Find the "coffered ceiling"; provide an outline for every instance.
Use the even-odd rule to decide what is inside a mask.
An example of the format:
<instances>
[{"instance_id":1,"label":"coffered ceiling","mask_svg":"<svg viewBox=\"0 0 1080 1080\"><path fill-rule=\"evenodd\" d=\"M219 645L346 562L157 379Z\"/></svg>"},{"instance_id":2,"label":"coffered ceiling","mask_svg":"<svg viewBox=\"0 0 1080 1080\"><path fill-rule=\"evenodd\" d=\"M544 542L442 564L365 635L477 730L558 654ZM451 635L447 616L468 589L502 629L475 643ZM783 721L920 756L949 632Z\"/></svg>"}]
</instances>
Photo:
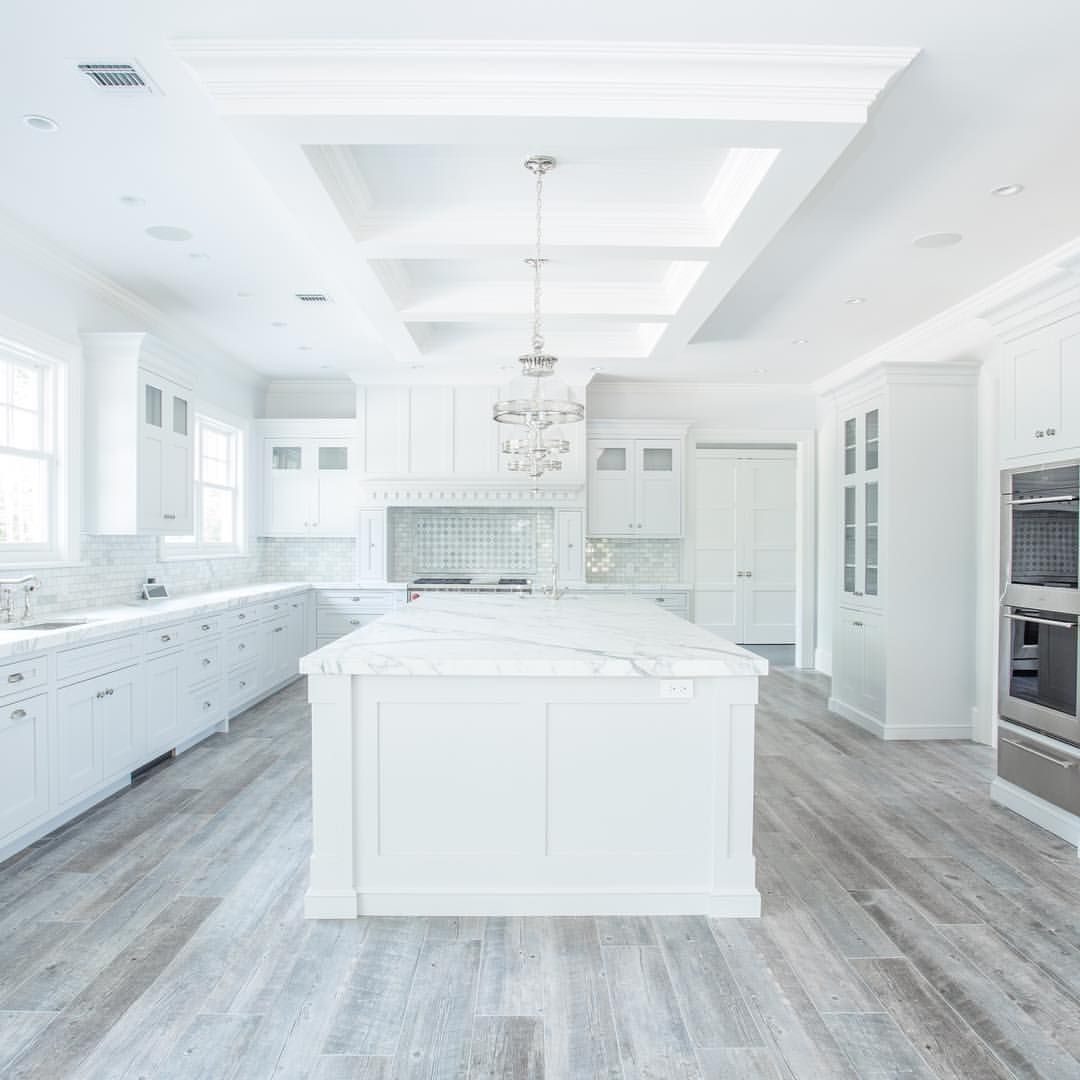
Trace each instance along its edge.
<instances>
[{"instance_id":1,"label":"coffered ceiling","mask_svg":"<svg viewBox=\"0 0 1080 1080\"><path fill-rule=\"evenodd\" d=\"M892 10L846 0L811 6L780 0L739 7L673 0L657 9L551 0L540 15L490 0L450 5L408 0L386 7L320 0L303 4L108 0L94 4L18 5L0 45L0 229L9 252L46 248L53 265L76 266L79 286L127 303L132 325L142 311L158 311L177 329L267 376L466 382L500 380L529 342L533 179L521 166L530 153L552 153L560 162L545 184L546 330L570 377L808 384L1080 233L1080 149L1070 135L1080 117L1080 79L1073 55L1080 14L1057 4L1040 20L993 0L968 19L955 6L916 0ZM152 81L152 93L114 96L91 85L76 67L84 60L136 61ZM58 316L83 329L108 329L100 309L73 293ZM17 265L0 250L0 280L9 298L30 299ZM963 235L952 247L916 248L914 238L939 231ZM192 239L165 242L146 235L157 224L184 228ZM60 130L44 133L21 124L28 113L53 116ZM990 190L1015 181L1026 188L1017 198L995 198ZM299 302L305 292L325 293L326 304Z\"/></svg>"}]
</instances>

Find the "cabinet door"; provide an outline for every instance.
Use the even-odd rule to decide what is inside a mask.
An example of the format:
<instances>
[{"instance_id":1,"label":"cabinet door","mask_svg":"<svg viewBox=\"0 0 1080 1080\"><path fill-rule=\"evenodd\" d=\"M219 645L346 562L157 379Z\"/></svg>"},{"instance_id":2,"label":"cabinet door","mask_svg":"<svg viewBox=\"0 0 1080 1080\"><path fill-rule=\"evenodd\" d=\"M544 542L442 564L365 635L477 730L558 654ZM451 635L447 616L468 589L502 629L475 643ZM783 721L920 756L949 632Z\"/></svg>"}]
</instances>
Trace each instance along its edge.
<instances>
[{"instance_id":1,"label":"cabinet door","mask_svg":"<svg viewBox=\"0 0 1080 1080\"><path fill-rule=\"evenodd\" d=\"M885 708L885 683L886 679L884 626L881 617L871 613L864 613L858 618L862 625L862 680L858 705L863 711L876 719L883 720Z\"/></svg>"},{"instance_id":2,"label":"cabinet door","mask_svg":"<svg viewBox=\"0 0 1080 1080\"><path fill-rule=\"evenodd\" d=\"M588 535L597 537L638 535L635 499L635 443L631 440L588 439Z\"/></svg>"},{"instance_id":3,"label":"cabinet door","mask_svg":"<svg viewBox=\"0 0 1080 1080\"><path fill-rule=\"evenodd\" d=\"M0 838L9 835L47 812L49 805L48 700L47 693L9 704L0 709Z\"/></svg>"},{"instance_id":4,"label":"cabinet door","mask_svg":"<svg viewBox=\"0 0 1080 1080\"><path fill-rule=\"evenodd\" d=\"M309 463L315 445L305 439L268 439L264 441L265 484L263 536L287 536L306 535L313 516L311 512L311 479L313 472Z\"/></svg>"},{"instance_id":5,"label":"cabinet door","mask_svg":"<svg viewBox=\"0 0 1080 1080\"><path fill-rule=\"evenodd\" d=\"M556 514L556 557L560 579L564 582L579 582L585 580L584 547L584 531L583 512L579 510L558 510Z\"/></svg>"},{"instance_id":6,"label":"cabinet door","mask_svg":"<svg viewBox=\"0 0 1080 1080\"><path fill-rule=\"evenodd\" d=\"M193 441L191 433L193 418L190 401L185 392L151 373L140 375L140 404L142 409L138 466L138 526L141 531L164 535L190 535L193 529Z\"/></svg>"},{"instance_id":7,"label":"cabinet door","mask_svg":"<svg viewBox=\"0 0 1080 1080\"><path fill-rule=\"evenodd\" d=\"M682 533L682 488L681 443L677 440L635 440L636 504L635 535L643 537L680 537Z\"/></svg>"},{"instance_id":8,"label":"cabinet door","mask_svg":"<svg viewBox=\"0 0 1080 1080\"><path fill-rule=\"evenodd\" d=\"M182 739L183 725L182 703L184 682L182 677L183 651L175 651L146 661L144 665L144 683L146 699L147 737L147 757L151 758L172 748Z\"/></svg>"},{"instance_id":9,"label":"cabinet door","mask_svg":"<svg viewBox=\"0 0 1080 1080\"><path fill-rule=\"evenodd\" d=\"M161 487L162 509L166 532L183 536L191 535L194 528L193 438L192 431L194 420L190 401L186 393L172 388L168 396L165 420L167 428L163 451Z\"/></svg>"},{"instance_id":10,"label":"cabinet door","mask_svg":"<svg viewBox=\"0 0 1080 1080\"><path fill-rule=\"evenodd\" d=\"M855 707L861 707L863 679L863 651L862 620L859 615L840 610L838 614L834 632L834 646L832 684L832 696L837 700Z\"/></svg>"},{"instance_id":11,"label":"cabinet door","mask_svg":"<svg viewBox=\"0 0 1080 1080\"><path fill-rule=\"evenodd\" d=\"M259 649L260 681L262 691L276 686L292 673L293 667L288 655L290 647L289 622L287 616L264 625Z\"/></svg>"},{"instance_id":12,"label":"cabinet door","mask_svg":"<svg viewBox=\"0 0 1080 1080\"><path fill-rule=\"evenodd\" d=\"M95 715L96 695L107 687L107 681L102 677L61 689L57 693L57 714L56 718L58 802L63 805L85 794L100 784L103 778L103 769L99 723Z\"/></svg>"},{"instance_id":13,"label":"cabinet door","mask_svg":"<svg viewBox=\"0 0 1080 1080\"><path fill-rule=\"evenodd\" d=\"M1059 344L1053 331L1045 331L1026 347L1011 357L1009 363L1011 378L1005 392L1010 394L1012 407L1009 426L1005 429L1007 456L1013 456L1042 452L1056 448L1046 437L1047 428L1056 431L1061 428L1061 358Z\"/></svg>"},{"instance_id":14,"label":"cabinet door","mask_svg":"<svg viewBox=\"0 0 1080 1080\"><path fill-rule=\"evenodd\" d=\"M146 710L141 699L141 684L139 667L133 666L102 677L107 685L102 688L100 699L95 694L95 709L100 718L104 778L109 778L129 771L145 760L147 731Z\"/></svg>"},{"instance_id":15,"label":"cabinet door","mask_svg":"<svg viewBox=\"0 0 1080 1080\"><path fill-rule=\"evenodd\" d=\"M308 639L308 611L306 598L302 598L290 600L289 611L289 636L290 640L289 653L290 662L293 666L293 671L297 670L299 658L307 654L310 650Z\"/></svg>"},{"instance_id":16,"label":"cabinet door","mask_svg":"<svg viewBox=\"0 0 1080 1080\"><path fill-rule=\"evenodd\" d=\"M169 395L164 381L145 374L140 380L140 400L141 414L137 486L137 523L140 531L159 533L166 527L163 483L165 466L167 433L165 425Z\"/></svg>"},{"instance_id":17,"label":"cabinet door","mask_svg":"<svg viewBox=\"0 0 1080 1080\"><path fill-rule=\"evenodd\" d=\"M370 581L384 581L386 577L386 510L361 510L359 514L359 536L357 556L358 563L357 574L359 580Z\"/></svg>"},{"instance_id":18,"label":"cabinet door","mask_svg":"<svg viewBox=\"0 0 1080 1080\"><path fill-rule=\"evenodd\" d=\"M309 449L309 466L312 470L309 533L321 536L354 537L356 533L356 509L358 498L358 470L356 464L359 444L354 440L344 439L331 441L319 440Z\"/></svg>"}]
</instances>

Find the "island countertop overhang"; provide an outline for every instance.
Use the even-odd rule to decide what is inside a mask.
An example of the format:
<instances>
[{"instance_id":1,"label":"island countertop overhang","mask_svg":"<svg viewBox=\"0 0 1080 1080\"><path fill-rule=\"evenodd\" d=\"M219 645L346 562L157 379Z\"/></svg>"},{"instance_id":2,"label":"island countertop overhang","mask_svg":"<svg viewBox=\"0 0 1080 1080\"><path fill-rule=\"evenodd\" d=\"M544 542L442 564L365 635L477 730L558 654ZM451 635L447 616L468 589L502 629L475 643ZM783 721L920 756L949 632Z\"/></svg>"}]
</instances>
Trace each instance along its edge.
<instances>
[{"instance_id":1,"label":"island countertop overhang","mask_svg":"<svg viewBox=\"0 0 1080 1080\"><path fill-rule=\"evenodd\" d=\"M722 678L763 676L769 671L765 659L639 599L590 595L566 595L556 600L540 595L475 596L433 595L390 613L359 630L302 658L300 672L309 675L607 677L670 678Z\"/></svg>"}]
</instances>

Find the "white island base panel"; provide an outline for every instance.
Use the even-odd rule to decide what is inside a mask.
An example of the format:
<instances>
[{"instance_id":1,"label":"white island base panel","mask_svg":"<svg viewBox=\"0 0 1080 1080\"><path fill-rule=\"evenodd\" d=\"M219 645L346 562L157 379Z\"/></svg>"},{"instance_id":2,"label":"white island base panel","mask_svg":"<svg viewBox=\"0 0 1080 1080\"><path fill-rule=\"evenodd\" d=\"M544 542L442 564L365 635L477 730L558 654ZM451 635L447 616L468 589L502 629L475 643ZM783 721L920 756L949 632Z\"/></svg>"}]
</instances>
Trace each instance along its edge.
<instances>
[{"instance_id":1,"label":"white island base panel","mask_svg":"<svg viewBox=\"0 0 1080 1080\"><path fill-rule=\"evenodd\" d=\"M752 849L754 731L757 677L680 679L693 690L689 699L673 699L671 685L658 678L490 677L397 678L392 676L312 674L309 678L313 740L313 851L305 911L308 918L336 919L373 915L504 915L693 914L747 918L761 914Z\"/></svg>"}]
</instances>

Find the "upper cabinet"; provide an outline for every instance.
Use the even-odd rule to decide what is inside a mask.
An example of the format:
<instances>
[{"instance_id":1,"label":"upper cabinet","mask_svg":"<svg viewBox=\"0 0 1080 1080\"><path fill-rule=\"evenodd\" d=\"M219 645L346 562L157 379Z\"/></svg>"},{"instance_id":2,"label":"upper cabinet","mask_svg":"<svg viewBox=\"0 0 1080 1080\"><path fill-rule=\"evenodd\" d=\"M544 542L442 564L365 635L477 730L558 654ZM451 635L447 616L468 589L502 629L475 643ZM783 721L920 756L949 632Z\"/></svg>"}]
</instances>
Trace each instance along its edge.
<instances>
[{"instance_id":1,"label":"upper cabinet","mask_svg":"<svg viewBox=\"0 0 1080 1080\"><path fill-rule=\"evenodd\" d=\"M1008 341L1003 355L1001 385L1001 415L1002 457L1006 460L1056 454L1080 448L1080 315L1076 315Z\"/></svg>"},{"instance_id":2,"label":"upper cabinet","mask_svg":"<svg viewBox=\"0 0 1080 1080\"><path fill-rule=\"evenodd\" d=\"M82 335L85 365L86 531L101 534L189 535L193 529L193 382L182 360L150 336L142 333L98 333Z\"/></svg>"},{"instance_id":3,"label":"upper cabinet","mask_svg":"<svg viewBox=\"0 0 1080 1080\"><path fill-rule=\"evenodd\" d=\"M683 536L683 458L684 436L664 431L657 437L627 434L625 425L592 424L587 442L588 484L588 535L594 537L677 538Z\"/></svg>"},{"instance_id":4,"label":"upper cabinet","mask_svg":"<svg viewBox=\"0 0 1080 1080\"><path fill-rule=\"evenodd\" d=\"M841 462L841 548L843 555L841 590L845 601L864 607L877 607L882 590L880 556L880 510L882 499L882 434L883 404L880 398L871 398L841 413L840 426Z\"/></svg>"}]
</instances>

